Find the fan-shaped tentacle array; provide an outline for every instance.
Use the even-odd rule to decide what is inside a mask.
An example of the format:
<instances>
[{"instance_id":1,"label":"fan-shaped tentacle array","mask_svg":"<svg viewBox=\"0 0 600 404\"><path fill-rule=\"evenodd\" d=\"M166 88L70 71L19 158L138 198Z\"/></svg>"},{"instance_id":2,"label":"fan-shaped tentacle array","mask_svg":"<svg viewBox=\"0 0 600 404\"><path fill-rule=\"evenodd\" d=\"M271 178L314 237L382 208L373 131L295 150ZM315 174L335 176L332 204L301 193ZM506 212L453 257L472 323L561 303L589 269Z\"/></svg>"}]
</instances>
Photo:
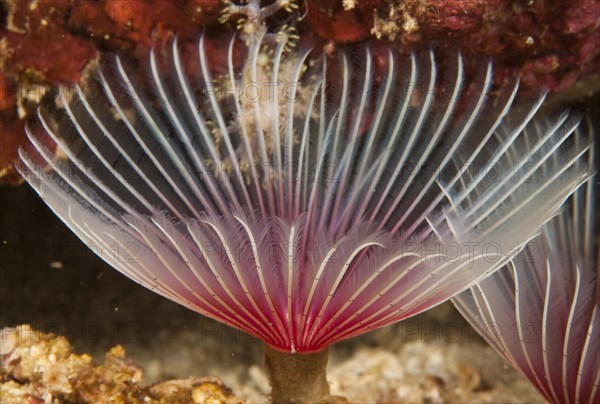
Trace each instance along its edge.
<instances>
[{"instance_id":1,"label":"fan-shaped tentacle array","mask_svg":"<svg viewBox=\"0 0 600 404\"><path fill-rule=\"evenodd\" d=\"M600 295L598 271L600 260L596 212L598 204L597 191L597 177L593 177L571 197L563 212L544 226L542 234L536 238L504 268L452 300L464 316L501 355L524 374L548 401L555 403L597 403L600 399Z\"/></svg>"},{"instance_id":2,"label":"fan-shaped tentacle array","mask_svg":"<svg viewBox=\"0 0 600 404\"><path fill-rule=\"evenodd\" d=\"M106 261L137 282L189 308L250 333L278 349L294 352L315 352L332 343L419 313L462 291L501 266L532 237L588 173L584 155L589 142L575 131L579 120L566 114L543 127L532 124L543 97L535 101L521 119L508 122L506 117L517 95L518 81L498 96L489 96L493 75L491 65L485 65L479 78L466 79L460 54L451 69L438 71L433 53L400 58L392 52L374 55L369 49L341 52L336 57L314 56L310 51L288 52L281 38L264 35L250 42L244 67L237 70L234 61L235 40L229 46L228 74L214 77L201 38L198 47L198 72L184 68L176 41L165 57L151 53L146 80L138 79L119 57L97 70L98 84L60 91L67 118L57 124L42 110L39 114L40 126L27 129L33 148L22 152L21 173L63 221Z\"/></svg>"}]
</instances>

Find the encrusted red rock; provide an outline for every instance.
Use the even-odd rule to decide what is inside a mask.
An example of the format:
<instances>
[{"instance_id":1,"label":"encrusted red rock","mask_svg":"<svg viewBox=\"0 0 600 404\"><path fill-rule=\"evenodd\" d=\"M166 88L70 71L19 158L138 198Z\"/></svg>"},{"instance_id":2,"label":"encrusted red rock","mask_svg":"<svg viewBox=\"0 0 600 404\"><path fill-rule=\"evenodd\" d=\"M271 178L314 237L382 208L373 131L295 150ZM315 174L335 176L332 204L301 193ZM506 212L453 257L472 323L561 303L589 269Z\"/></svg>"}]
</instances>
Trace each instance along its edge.
<instances>
[{"instance_id":1,"label":"encrusted red rock","mask_svg":"<svg viewBox=\"0 0 600 404\"><path fill-rule=\"evenodd\" d=\"M6 77L4 73L0 72L0 112L4 110L11 109L16 106L16 83L12 80L10 78Z\"/></svg>"},{"instance_id":2,"label":"encrusted red rock","mask_svg":"<svg viewBox=\"0 0 600 404\"><path fill-rule=\"evenodd\" d=\"M579 34L589 32L598 29L600 22L600 6L596 0L571 0L563 15L562 24L566 33L573 34Z\"/></svg>"},{"instance_id":3,"label":"encrusted red rock","mask_svg":"<svg viewBox=\"0 0 600 404\"><path fill-rule=\"evenodd\" d=\"M5 40L10 51L5 60L5 65L10 66L10 71L22 80L54 85L62 83L70 83L79 82L83 71L89 62L98 56L98 52L94 44L87 40L73 35L63 29L49 29L43 31L33 32L27 35L21 35L13 33L8 33ZM54 63L49 63L50 59Z\"/></svg>"},{"instance_id":4,"label":"encrusted red rock","mask_svg":"<svg viewBox=\"0 0 600 404\"><path fill-rule=\"evenodd\" d=\"M373 25L375 7L379 1L373 0L347 1L329 0L324 1L316 0L307 0L306 5L307 21L308 25L324 38L338 42L354 42L363 39L369 35Z\"/></svg>"}]
</instances>

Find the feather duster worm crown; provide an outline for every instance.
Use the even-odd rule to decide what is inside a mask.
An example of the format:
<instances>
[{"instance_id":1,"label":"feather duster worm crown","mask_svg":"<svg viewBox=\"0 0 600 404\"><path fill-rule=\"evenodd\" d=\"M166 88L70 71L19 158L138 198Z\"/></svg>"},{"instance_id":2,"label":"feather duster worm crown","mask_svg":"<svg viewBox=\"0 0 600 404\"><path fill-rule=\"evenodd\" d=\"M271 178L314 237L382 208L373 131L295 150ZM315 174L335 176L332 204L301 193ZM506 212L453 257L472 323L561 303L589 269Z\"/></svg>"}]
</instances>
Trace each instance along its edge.
<instances>
[{"instance_id":1,"label":"feather duster worm crown","mask_svg":"<svg viewBox=\"0 0 600 404\"><path fill-rule=\"evenodd\" d=\"M454 303L464 316L505 359L524 374L548 401L554 403L598 403L600 399L600 295L598 271L600 266L599 237L596 214L598 203L597 176L592 178L571 197L560 215L544 226L542 234L534 240L504 268L454 299Z\"/></svg>"},{"instance_id":2,"label":"feather duster worm crown","mask_svg":"<svg viewBox=\"0 0 600 404\"><path fill-rule=\"evenodd\" d=\"M39 113L40 125L27 129L33 148L22 152L21 172L47 203L79 237L118 270L148 288L191 309L252 334L277 349L289 352L314 352L340 340L389 324L423 311L468 288L499 267L532 236L588 174L584 156L589 144L576 131L578 119L565 114L543 125L531 123L544 97L534 102L523 118L511 124L504 122L518 91L518 81L497 98L488 96L493 77L491 64L484 66L478 79L466 80L460 55L454 57L454 67L440 73L433 53L399 58L391 51L363 49L353 54L341 52L332 58L310 54L309 50L289 51L281 37L263 33L249 41L242 69L236 68L235 57L241 44L231 40L226 68L209 64L202 37L197 48L197 69L185 68L176 41L163 58L153 51L149 59L149 77L145 86L119 58L97 70L99 92L92 86L60 91L67 118L56 125L44 110ZM105 252L116 245L124 252L116 259ZM507 155L512 144L520 151L514 160ZM57 143L57 152L47 145Z\"/></svg>"}]
</instances>

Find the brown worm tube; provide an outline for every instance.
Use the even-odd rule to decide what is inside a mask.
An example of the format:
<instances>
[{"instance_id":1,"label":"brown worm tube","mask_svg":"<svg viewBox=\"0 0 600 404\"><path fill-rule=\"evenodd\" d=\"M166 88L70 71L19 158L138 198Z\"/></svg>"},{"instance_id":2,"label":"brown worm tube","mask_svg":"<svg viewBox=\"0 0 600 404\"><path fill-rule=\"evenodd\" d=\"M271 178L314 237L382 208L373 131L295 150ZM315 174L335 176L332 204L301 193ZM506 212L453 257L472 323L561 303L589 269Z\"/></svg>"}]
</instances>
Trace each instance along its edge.
<instances>
[{"instance_id":1,"label":"brown worm tube","mask_svg":"<svg viewBox=\"0 0 600 404\"><path fill-rule=\"evenodd\" d=\"M273 403L301 404L330 402L330 394L329 385L326 379L326 366L328 358L328 349L309 354L298 354L286 353L276 350L265 343L264 347L266 368L272 389L271 396Z\"/></svg>"}]
</instances>

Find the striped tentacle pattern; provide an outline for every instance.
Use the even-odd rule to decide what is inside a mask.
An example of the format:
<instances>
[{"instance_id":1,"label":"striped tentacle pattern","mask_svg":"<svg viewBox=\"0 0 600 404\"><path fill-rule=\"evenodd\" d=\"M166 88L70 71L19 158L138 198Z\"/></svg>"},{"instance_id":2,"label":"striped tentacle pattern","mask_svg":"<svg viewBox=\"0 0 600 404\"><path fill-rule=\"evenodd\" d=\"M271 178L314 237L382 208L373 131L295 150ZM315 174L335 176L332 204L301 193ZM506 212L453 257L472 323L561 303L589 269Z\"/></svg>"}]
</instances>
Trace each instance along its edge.
<instances>
[{"instance_id":1,"label":"striped tentacle pattern","mask_svg":"<svg viewBox=\"0 0 600 404\"><path fill-rule=\"evenodd\" d=\"M20 171L56 214L101 257L133 280L191 309L256 336L277 349L290 352L314 352L340 340L389 324L423 311L468 288L502 266L532 238L590 172L585 157L589 140L577 131L579 118L565 114L542 126L533 120L544 98L536 99L519 118L507 119L518 92L518 81L492 97L493 66L485 64L479 77L466 78L461 55L456 55L448 69L438 70L434 52L405 57L368 49L339 51L334 57L316 55L308 49L289 51L280 37L262 33L248 44L243 69L235 67L236 39L229 44L227 73L217 75L206 54L202 37L198 43L197 72L185 67L176 40L168 51L151 52L145 79L137 76L119 56L97 68L97 82L60 90L66 117L57 121L44 110L39 111L39 124L27 128L32 147L22 150Z\"/></svg>"},{"instance_id":2,"label":"striped tentacle pattern","mask_svg":"<svg viewBox=\"0 0 600 404\"><path fill-rule=\"evenodd\" d=\"M599 241L599 229L596 214L598 199L596 192L598 179L596 175L571 196L560 214L544 225L541 235L531 241L523 251L509 262L505 267L453 299L454 304L464 316L505 359L524 374L548 401L554 403L597 403L600 399L600 294L598 271L600 262Z\"/></svg>"}]
</instances>

